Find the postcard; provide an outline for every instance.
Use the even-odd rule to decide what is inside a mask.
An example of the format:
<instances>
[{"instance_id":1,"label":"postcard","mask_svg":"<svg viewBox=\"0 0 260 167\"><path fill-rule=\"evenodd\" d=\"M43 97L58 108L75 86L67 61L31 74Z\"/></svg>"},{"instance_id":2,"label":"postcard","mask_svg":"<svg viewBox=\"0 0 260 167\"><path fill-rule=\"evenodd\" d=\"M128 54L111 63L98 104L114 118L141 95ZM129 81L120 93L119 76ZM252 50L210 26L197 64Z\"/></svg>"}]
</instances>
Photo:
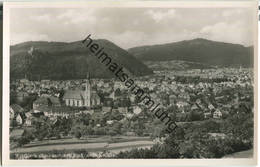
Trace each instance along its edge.
<instances>
[{"instance_id":1,"label":"postcard","mask_svg":"<svg viewBox=\"0 0 260 167\"><path fill-rule=\"evenodd\" d=\"M256 165L257 157L257 34L258 9L257 1L108 1L96 1L60 2L4 2L3 9L3 145L2 157L4 165L70 165L109 166L169 166L174 164L179 166L248 165Z\"/></svg>"}]
</instances>

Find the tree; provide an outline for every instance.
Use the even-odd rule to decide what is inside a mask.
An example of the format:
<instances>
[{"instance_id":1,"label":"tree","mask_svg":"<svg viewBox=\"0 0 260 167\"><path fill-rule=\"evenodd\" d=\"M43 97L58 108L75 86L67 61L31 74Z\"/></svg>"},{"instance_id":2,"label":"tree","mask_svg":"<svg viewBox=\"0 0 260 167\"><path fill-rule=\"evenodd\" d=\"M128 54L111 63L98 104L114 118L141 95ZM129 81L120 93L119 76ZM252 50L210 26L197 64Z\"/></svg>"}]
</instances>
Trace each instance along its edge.
<instances>
[{"instance_id":1,"label":"tree","mask_svg":"<svg viewBox=\"0 0 260 167\"><path fill-rule=\"evenodd\" d=\"M121 96L121 94L122 94L120 89L118 87L115 91L115 96Z\"/></svg>"},{"instance_id":2,"label":"tree","mask_svg":"<svg viewBox=\"0 0 260 167\"><path fill-rule=\"evenodd\" d=\"M209 120L208 120L202 123L204 124L201 126L206 127L207 127L208 132L211 133L220 133L220 123L218 123L215 121L211 119Z\"/></svg>"},{"instance_id":3,"label":"tree","mask_svg":"<svg viewBox=\"0 0 260 167\"><path fill-rule=\"evenodd\" d=\"M10 122L10 127L16 127L18 125L15 119L12 119Z\"/></svg>"},{"instance_id":4,"label":"tree","mask_svg":"<svg viewBox=\"0 0 260 167\"><path fill-rule=\"evenodd\" d=\"M188 120L191 121L197 121L205 119L204 118L204 116L202 112L191 111L188 116Z\"/></svg>"},{"instance_id":5,"label":"tree","mask_svg":"<svg viewBox=\"0 0 260 167\"><path fill-rule=\"evenodd\" d=\"M117 135L117 132L113 129L109 129L108 133L107 134L111 136L113 136Z\"/></svg>"},{"instance_id":6,"label":"tree","mask_svg":"<svg viewBox=\"0 0 260 167\"><path fill-rule=\"evenodd\" d=\"M123 124L119 122L115 122L113 125L113 132L114 130L117 134L121 134L122 132L121 133L121 129L123 125Z\"/></svg>"},{"instance_id":7,"label":"tree","mask_svg":"<svg viewBox=\"0 0 260 167\"><path fill-rule=\"evenodd\" d=\"M71 129L70 133L75 137L79 139L82 137L85 132L85 130L87 126L86 126L79 122L80 123L76 123L75 121L75 123Z\"/></svg>"},{"instance_id":8,"label":"tree","mask_svg":"<svg viewBox=\"0 0 260 167\"><path fill-rule=\"evenodd\" d=\"M183 158L200 158L200 151L196 148L195 143L194 141L190 140L189 140L185 142L180 144L180 153Z\"/></svg>"},{"instance_id":9,"label":"tree","mask_svg":"<svg viewBox=\"0 0 260 167\"><path fill-rule=\"evenodd\" d=\"M21 107L22 107L28 110L32 109L33 104L33 100L34 102L36 100L38 95L36 94L30 94L29 96L24 98L23 102L21 103Z\"/></svg>"},{"instance_id":10,"label":"tree","mask_svg":"<svg viewBox=\"0 0 260 167\"><path fill-rule=\"evenodd\" d=\"M94 134L97 135L106 135L108 133L106 129L102 127L94 127L93 130L94 130Z\"/></svg>"},{"instance_id":11,"label":"tree","mask_svg":"<svg viewBox=\"0 0 260 167\"><path fill-rule=\"evenodd\" d=\"M111 114L112 119L118 120L119 121L125 117L118 111L114 111L116 112L113 112L112 116Z\"/></svg>"},{"instance_id":12,"label":"tree","mask_svg":"<svg viewBox=\"0 0 260 167\"><path fill-rule=\"evenodd\" d=\"M30 139L25 137L20 137L22 138L18 139L18 146L20 147L26 144L30 143Z\"/></svg>"},{"instance_id":13,"label":"tree","mask_svg":"<svg viewBox=\"0 0 260 167\"><path fill-rule=\"evenodd\" d=\"M150 149L133 149L130 151L121 152L116 155L117 158L126 158L128 159L137 158L145 159L150 158L148 159L153 158L158 158L157 155L156 149L157 150L154 146Z\"/></svg>"},{"instance_id":14,"label":"tree","mask_svg":"<svg viewBox=\"0 0 260 167\"><path fill-rule=\"evenodd\" d=\"M25 129L21 137L21 138L18 139L18 146L20 147L31 142L31 141L35 139L34 132L34 130Z\"/></svg>"},{"instance_id":15,"label":"tree","mask_svg":"<svg viewBox=\"0 0 260 167\"><path fill-rule=\"evenodd\" d=\"M83 136L82 135L80 131L76 131L74 134L77 139L79 139Z\"/></svg>"},{"instance_id":16,"label":"tree","mask_svg":"<svg viewBox=\"0 0 260 167\"><path fill-rule=\"evenodd\" d=\"M158 157L161 158L179 158L180 156L179 148L179 144L177 139L176 137L176 133L172 133L165 139L164 144L163 143L160 147L160 151L158 151Z\"/></svg>"},{"instance_id":17,"label":"tree","mask_svg":"<svg viewBox=\"0 0 260 167\"><path fill-rule=\"evenodd\" d=\"M84 131L84 135L87 135L85 136L89 135L93 135L94 134L94 130L93 129L90 125L86 127Z\"/></svg>"}]
</instances>

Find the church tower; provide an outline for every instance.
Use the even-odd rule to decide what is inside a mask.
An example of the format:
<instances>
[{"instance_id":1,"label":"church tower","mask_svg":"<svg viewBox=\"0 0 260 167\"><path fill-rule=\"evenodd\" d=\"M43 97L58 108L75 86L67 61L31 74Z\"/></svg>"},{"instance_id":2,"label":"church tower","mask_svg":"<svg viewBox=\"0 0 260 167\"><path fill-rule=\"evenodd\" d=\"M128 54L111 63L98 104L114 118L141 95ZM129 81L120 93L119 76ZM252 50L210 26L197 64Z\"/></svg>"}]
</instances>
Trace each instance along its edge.
<instances>
[{"instance_id":1,"label":"church tower","mask_svg":"<svg viewBox=\"0 0 260 167\"><path fill-rule=\"evenodd\" d=\"M85 105L85 106L90 107L91 105L91 89L90 78L89 71L88 73L85 85L85 100L84 98L85 102L84 101Z\"/></svg>"}]
</instances>

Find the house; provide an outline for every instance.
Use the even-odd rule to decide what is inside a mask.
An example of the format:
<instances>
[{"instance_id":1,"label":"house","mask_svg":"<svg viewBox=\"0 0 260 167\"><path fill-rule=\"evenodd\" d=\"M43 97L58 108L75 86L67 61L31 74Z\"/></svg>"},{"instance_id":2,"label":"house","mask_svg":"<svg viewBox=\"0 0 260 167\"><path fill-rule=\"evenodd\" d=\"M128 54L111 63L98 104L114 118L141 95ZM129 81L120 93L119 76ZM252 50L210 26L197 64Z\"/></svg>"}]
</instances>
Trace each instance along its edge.
<instances>
[{"instance_id":1,"label":"house","mask_svg":"<svg viewBox=\"0 0 260 167\"><path fill-rule=\"evenodd\" d=\"M32 116L31 112L26 112L25 114L26 118L32 117Z\"/></svg>"},{"instance_id":2,"label":"house","mask_svg":"<svg viewBox=\"0 0 260 167\"><path fill-rule=\"evenodd\" d=\"M125 135L128 136L136 136L136 133L134 132L126 132Z\"/></svg>"},{"instance_id":3,"label":"house","mask_svg":"<svg viewBox=\"0 0 260 167\"><path fill-rule=\"evenodd\" d=\"M176 104L178 108L183 108L187 106L190 106L188 105L190 104L185 101L178 101Z\"/></svg>"},{"instance_id":4,"label":"house","mask_svg":"<svg viewBox=\"0 0 260 167\"><path fill-rule=\"evenodd\" d=\"M169 103L171 104L175 104L177 97L176 95L172 94L169 96Z\"/></svg>"},{"instance_id":5,"label":"house","mask_svg":"<svg viewBox=\"0 0 260 167\"><path fill-rule=\"evenodd\" d=\"M142 111L142 109L138 106L134 106L133 109L133 113L137 115L141 113Z\"/></svg>"},{"instance_id":6,"label":"house","mask_svg":"<svg viewBox=\"0 0 260 167\"><path fill-rule=\"evenodd\" d=\"M106 106L102 106L102 110L104 113L109 112L112 110L112 107Z\"/></svg>"},{"instance_id":7,"label":"house","mask_svg":"<svg viewBox=\"0 0 260 167\"><path fill-rule=\"evenodd\" d=\"M197 99L196 102L197 104L201 104L202 103L201 99Z\"/></svg>"},{"instance_id":8,"label":"house","mask_svg":"<svg viewBox=\"0 0 260 167\"><path fill-rule=\"evenodd\" d=\"M209 136L214 139L225 139L226 138L226 134L222 133L208 133Z\"/></svg>"},{"instance_id":9,"label":"house","mask_svg":"<svg viewBox=\"0 0 260 167\"><path fill-rule=\"evenodd\" d=\"M44 105L40 106L36 108L34 108L32 113L41 113L50 112L51 111L51 107L47 106L42 106Z\"/></svg>"},{"instance_id":10,"label":"house","mask_svg":"<svg viewBox=\"0 0 260 167\"><path fill-rule=\"evenodd\" d=\"M19 103L23 102L25 98L29 96L30 95L26 92L20 91L22 92L18 92L15 96L16 101Z\"/></svg>"},{"instance_id":11,"label":"house","mask_svg":"<svg viewBox=\"0 0 260 167\"><path fill-rule=\"evenodd\" d=\"M113 89L112 91L108 97L114 100L115 98L115 91Z\"/></svg>"},{"instance_id":12,"label":"house","mask_svg":"<svg viewBox=\"0 0 260 167\"><path fill-rule=\"evenodd\" d=\"M32 118L33 118L31 111L30 112L26 112L25 115L25 120L24 125L27 126L31 126L32 122Z\"/></svg>"},{"instance_id":13,"label":"house","mask_svg":"<svg viewBox=\"0 0 260 167\"><path fill-rule=\"evenodd\" d=\"M134 94L130 94L130 101L131 103L135 102L135 95Z\"/></svg>"},{"instance_id":14,"label":"house","mask_svg":"<svg viewBox=\"0 0 260 167\"><path fill-rule=\"evenodd\" d=\"M12 104L9 109L10 117L10 119L14 119L18 114L19 113L25 112L24 111L24 110L20 105L16 104Z\"/></svg>"},{"instance_id":15,"label":"house","mask_svg":"<svg viewBox=\"0 0 260 167\"><path fill-rule=\"evenodd\" d=\"M103 105L101 106L106 106L110 107L113 106L113 99L105 97L103 101Z\"/></svg>"},{"instance_id":16,"label":"house","mask_svg":"<svg viewBox=\"0 0 260 167\"><path fill-rule=\"evenodd\" d=\"M76 114L74 115L81 113L79 112L74 111L72 112L70 108L66 107L67 106L58 107L52 106L54 107L50 107L46 108L46 107L39 109L40 111L44 113L44 115L51 118L52 117L64 117L68 118L70 114L71 113Z\"/></svg>"},{"instance_id":17,"label":"house","mask_svg":"<svg viewBox=\"0 0 260 167\"><path fill-rule=\"evenodd\" d=\"M51 101L46 97L39 97L38 99L33 102L33 109L35 109L41 106L47 106L45 107L51 106Z\"/></svg>"},{"instance_id":18,"label":"house","mask_svg":"<svg viewBox=\"0 0 260 167\"><path fill-rule=\"evenodd\" d=\"M99 81L97 84L98 87L102 87L104 85L104 81Z\"/></svg>"},{"instance_id":19,"label":"house","mask_svg":"<svg viewBox=\"0 0 260 167\"><path fill-rule=\"evenodd\" d=\"M190 99L190 97L188 93L186 92L181 92L178 96L178 98L183 99L189 101Z\"/></svg>"},{"instance_id":20,"label":"house","mask_svg":"<svg viewBox=\"0 0 260 167\"><path fill-rule=\"evenodd\" d=\"M15 129L11 131L10 132L10 138L16 139L20 139L21 138L23 133L24 133L24 129Z\"/></svg>"},{"instance_id":21,"label":"house","mask_svg":"<svg viewBox=\"0 0 260 167\"><path fill-rule=\"evenodd\" d=\"M192 105L191 110L199 110L199 108L196 104L196 103Z\"/></svg>"},{"instance_id":22,"label":"house","mask_svg":"<svg viewBox=\"0 0 260 167\"><path fill-rule=\"evenodd\" d=\"M117 89L124 89L125 87L125 86L122 82L116 81L114 83L114 87L115 91Z\"/></svg>"},{"instance_id":23,"label":"house","mask_svg":"<svg viewBox=\"0 0 260 167\"><path fill-rule=\"evenodd\" d=\"M39 121L42 116L44 116L44 113L42 112L35 112L31 111L26 113L26 118L24 122L24 125L27 126L31 126L32 125L34 121Z\"/></svg>"},{"instance_id":24,"label":"house","mask_svg":"<svg viewBox=\"0 0 260 167\"><path fill-rule=\"evenodd\" d=\"M128 110L127 107L118 107L118 111L121 113L127 113Z\"/></svg>"},{"instance_id":25,"label":"house","mask_svg":"<svg viewBox=\"0 0 260 167\"><path fill-rule=\"evenodd\" d=\"M94 112L94 110L86 110L84 111L79 112L81 113L88 114L92 115Z\"/></svg>"},{"instance_id":26,"label":"house","mask_svg":"<svg viewBox=\"0 0 260 167\"><path fill-rule=\"evenodd\" d=\"M32 124L32 119L34 118L30 117L27 117L24 124L26 126L31 126Z\"/></svg>"},{"instance_id":27,"label":"house","mask_svg":"<svg viewBox=\"0 0 260 167\"><path fill-rule=\"evenodd\" d=\"M116 100L120 98L121 94L121 93L120 89L117 89L113 90L112 88L112 91L108 97L114 100Z\"/></svg>"},{"instance_id":28,"label":"house","mask_svg":"<svg viewBox=\"0 0 260 167\"><path fill-rule=\"evenodd\" d=\"M29 80L26 78L22 78L24 79L20 79L20 83L26 83L24 84L29 83Z\"/></svg>"},{"instance_id":29,"label":"house","mask_svg":"<svg viewBox=\"0 0 260 167\"><path fill-rule=\"evenodd\" d=\"M131 113L130 113L126 113L125 116L126 118L130 119L135 115Z\"/></svg>"},{"instance_id":30,"label":"house","mask_svg":"<svg viewBox=\"0 0 260 167\"><path fill-rule=\"evenodd\" d=\"M212 117L212 116L211 112L205 112L204 114L204 118L207 119L211 117Z\"/></svg>"},{"instance_id":31,"label":"house","mask_svg":"<svg viewBox=\"0 0 260 167\"><path fill-rule=\"evenodd\" d=\"M114 120L108 120L107 119L106 124L110 125L114 123Z\"/></svg>"},{"instance_id":32,"label":"house","mask_svg":"<svg viewBox=\"0 0 260 167\"><path fill-rule=\"evenodd\" d=\"M118 108L112 108L112 113L116 113L114 112L118 113L118 111L119 113Z\"/></svg>"},{"instance_id":33,"label":"house","mask_svg":"<svg viewBox=\"0 0 260 167\"><path fill-rule=\"evenodd\" d=\"M10 117L9 118L10 120L14 119L15 115L15 113L13 109L12 110L10 106L9 113Z\"/></svg>"},{"instance_id":34,"label":"house","mask_svg":"<svg viewBox=\"0 0 260 167\"><path fill-rule=\"evenodd\" d=\"M213 118L217 118L217 119L222 117L222 112L221 114L220 110L217 109L213 114Z\"/></svg>"},{"instance_id":35,"label":"house","mask_svg":"<svg viewBox=\"0 0 260 167\"><path fill-rule=\"evenodd\" d=\"M23 123L23 118L21 114L22 113L18 113L15 119L16 119L16 121L18 125L22 125Z\"/></svg>"},{"instance_id":36,"label":"house","mask_svg":"<svg viewBox=\"0 0 260 167\"><path fill-rule=\"evenodd\" d=\"M208 107L208 109L212 110L216 108L211 104L209 104Z\"/></svg>"}]
</instances>

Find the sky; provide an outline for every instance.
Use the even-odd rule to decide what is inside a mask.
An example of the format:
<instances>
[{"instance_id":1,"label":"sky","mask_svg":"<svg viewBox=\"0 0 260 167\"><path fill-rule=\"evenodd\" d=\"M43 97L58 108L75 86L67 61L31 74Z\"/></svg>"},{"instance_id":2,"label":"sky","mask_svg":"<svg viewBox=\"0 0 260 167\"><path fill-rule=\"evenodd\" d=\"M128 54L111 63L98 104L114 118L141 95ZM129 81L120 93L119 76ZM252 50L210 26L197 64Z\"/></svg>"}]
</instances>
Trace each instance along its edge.
<instances>
[{"instance_id":1,"label":"sky","mask_svg":"<svg viewBox=\"0 0 260 167\"><path fill-rule=\"evenodd\" d=\"M137 46L168 43L197 38L205 38L210 40L241 44L246 46L253 45L253 12L248 8L107 8L93 7L91 8L82 8L78 9L68 8L12 8L10 14L10 35L11 45L17 44L22 42L31 41L50 41L69 42L83 40L89 33L93 39L106 39L125 49Z\"/></svg>"}]
</instances>

